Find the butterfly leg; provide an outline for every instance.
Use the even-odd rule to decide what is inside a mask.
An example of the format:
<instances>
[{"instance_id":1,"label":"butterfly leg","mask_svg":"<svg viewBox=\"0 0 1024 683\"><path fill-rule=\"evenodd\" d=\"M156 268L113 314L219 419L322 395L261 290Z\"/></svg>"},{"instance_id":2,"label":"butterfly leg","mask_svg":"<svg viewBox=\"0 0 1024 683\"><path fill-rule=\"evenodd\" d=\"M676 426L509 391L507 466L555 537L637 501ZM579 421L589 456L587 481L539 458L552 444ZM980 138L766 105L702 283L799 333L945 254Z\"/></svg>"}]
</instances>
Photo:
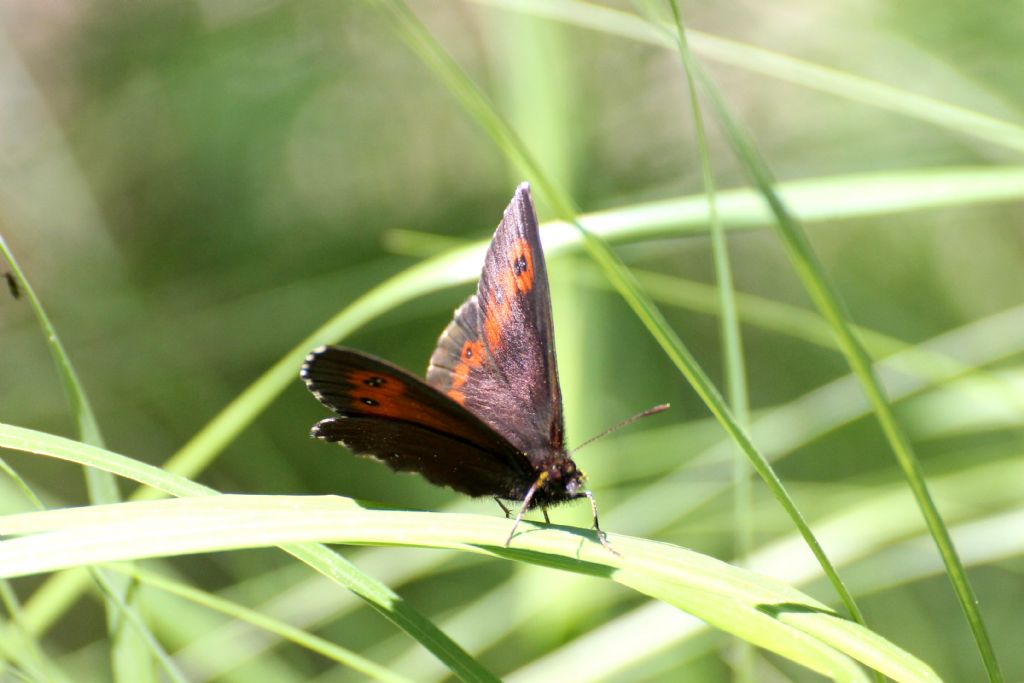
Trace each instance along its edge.
<instances>
[{"instance_id":1,"label":"butterfly leg","mask_svg":"<svg viewBox=\"0 0 1024 683\"><path fill-rule=\"evenodd\" d=\"M499 498L496 496L492 499L497 503L504 513L506 518L511 518L511 510L503 504Z\"/></svg>"},{"instance_id":2,"label":"butterfly leg","mask_svg":"<svg viewBox=\"0 0 1024 683\"><path fill-rule=\"evenodd\" d=\"M599 541L607 550L618 556L622 555L612 548L608 541L605 533L600 529L598 516L598 512L595 499L590 491L582 491L583 495L590 501L593 517L593 526L596 532Z\"/></svg>"},{"instance_id":3,"label":"butterfly leg","mask_svg":"<svg viewBox=\"0 0 1024 683\"><path fill-rule=\"evenodd\" d=\"M542 512L545 520L545 523L550 524L550 519L547 511L546 508L542 508Z\"/></svg>"},{"instance_id":4,"label":"butterfly leg","mask_svg":"<svg viewBox=\"0 0 1024 683\"><path fill-rule=\"evenodd\" d=\"M525 513L528 509L531 501L537 491L547 478L549 476L547 472L542 472L536 481L531 485L526 494L519 510L509 534L505 542L505 546L508 547L517 528L523 518Z\"/></svg>"}]
</instances>

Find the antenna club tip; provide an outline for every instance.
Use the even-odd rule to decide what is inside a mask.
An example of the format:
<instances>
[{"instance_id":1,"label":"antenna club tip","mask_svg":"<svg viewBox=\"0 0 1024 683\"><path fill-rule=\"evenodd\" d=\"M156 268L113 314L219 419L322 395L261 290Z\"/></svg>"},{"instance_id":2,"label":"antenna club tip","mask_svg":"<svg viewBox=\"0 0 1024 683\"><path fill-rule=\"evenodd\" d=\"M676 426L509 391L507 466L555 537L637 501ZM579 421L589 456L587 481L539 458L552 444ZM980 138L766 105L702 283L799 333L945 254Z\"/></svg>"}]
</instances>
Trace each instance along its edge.
<instances>
[{"instance_id":1,"label":"antenna club tip","mask_svg":"<svg viewBox=\"0 0 1024 683\"><path fill-rule=\"evenodd\" d=\"M648 409L637 415L634 419L641 417L649 416L663 412L670 408L670 403L665 403L656 405Z\"/></svg>"}]
</instances>

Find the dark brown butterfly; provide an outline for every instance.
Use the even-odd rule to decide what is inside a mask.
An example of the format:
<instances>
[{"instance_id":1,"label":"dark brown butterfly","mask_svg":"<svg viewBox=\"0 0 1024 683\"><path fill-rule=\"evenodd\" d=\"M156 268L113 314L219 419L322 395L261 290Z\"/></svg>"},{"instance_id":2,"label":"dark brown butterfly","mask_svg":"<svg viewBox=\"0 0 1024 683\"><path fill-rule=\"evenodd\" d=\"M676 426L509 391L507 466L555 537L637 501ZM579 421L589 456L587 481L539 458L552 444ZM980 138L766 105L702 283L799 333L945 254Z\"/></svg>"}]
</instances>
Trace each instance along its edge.
<instances>
[{"instance_id":1,"label":"dark brown butterfly","mask_svg":"<svg viewBox=\"0 0 1024 683\"><path fill-rule=\"evenodd\" d=\"M556 365L549 287L535 211L527 182L518 187L490 244L476 293L457 309L430 360L426 382L385 361L352 349L324 346L309 354L300 374L314 396L340 416L324 419L312 428L313 437L341 443L356 454L374 456L395 470L417 472L431 482L473 496L493 496L508 516L509 511L500 500L522 502L507 544L526 510L539 507L547 517L546 507L585 497L590 500L599 541L610 549L599 527L593 496L584 486L584 477L566 450L561 396Z\"/></svg>"}]
</instances>

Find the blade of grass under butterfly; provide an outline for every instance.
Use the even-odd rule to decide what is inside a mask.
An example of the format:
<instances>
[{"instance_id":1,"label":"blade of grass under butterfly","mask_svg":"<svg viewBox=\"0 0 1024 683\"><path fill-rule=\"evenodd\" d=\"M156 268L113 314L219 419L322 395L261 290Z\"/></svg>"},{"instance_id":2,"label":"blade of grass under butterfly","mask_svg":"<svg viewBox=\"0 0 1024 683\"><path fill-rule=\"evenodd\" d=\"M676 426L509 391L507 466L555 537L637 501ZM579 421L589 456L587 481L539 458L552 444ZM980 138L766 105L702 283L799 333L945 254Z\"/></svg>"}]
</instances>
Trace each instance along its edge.
<instances>
[{"instance_id":1,"label":"blade of grass under butterfly","mask_svg":"<svg viewBox=\"0 0 1024 683\"><path fill-rule=\"evenodd\" d=\"M282 548L325 576L355 593L394 624L411 635L444 662L461 681L497 681L495 677L386 586L362 572L328 548L314 544L301 544ZM205 496L218 495L214 490L163 470L106 450L60 437L0 423L0 447L53 457L100 469L130 479L173 496Z\"/></svg>"},{"instance_id":2,"label":"blade of grass under butterfly","mask_svg":"<svg viewBox=\"0 0 1024 683\"><path fill-rule=\"evenodd\" d=\"M161 650L151 648L157 642L134 607L129 582L121 575L104 576L100 570L91 570L93 580L99 584L104 597L108 630L111 641L111 661L114 680L136 683L155 680L149 650L160 661L166 661ZM51 355L78 430L79 437L83 442L102 448L104 443L98 422L76 370L42 304L2 235L0 235L0 253L9 264L11 273L32 309ZM121 499L114 477L107 472L86 468L84 472L89 498L94 504L113 503Z\"/></svg>"},{"instance_id":3,"label":"blade of grass under butterfly","mask_svg":"<svg viewBox=\"0 0 1024 683\"><path fill-rule=\"evenodd\" d=\"M570 199L539 169L515 134L490 105L487 99L400 0L373 0L393 21L396 30L409 47L445 84L471 117L487 132L510 161L536 180L537 186L562 220L574 225L585 248L602 269L606 276L726 431L753 463L755 469L801 533L852 616L859 621L859 611L830 561L767 459L759 452L742 427L736 421L721 395L657 308L643 292L629 270L604 241L585 229L576 218L578 212Z\"/></svg>"},{"instance_id":4,"label":"blade of grass under butterfly","mask_svg":"<svg viewBox=\"0 0 1024 683\"><path fill-rule=\"evenodd\" d=\"M925 664L861 626L838 618L824 605L783 583L727 564L713 558L667 544L622 536L611 537L623 555L608 553L589 530L526 524L510 549L504 546L508 522L494 516L367 509L352 500L334 496L277 496L217 495L0 516L0 534L32 534L0 545L0 574L32 573L77 564L273 545L289 548L324 548L307 542L314 539L353 544L429 546L519 560L548 567L611 579L696 615L720 629L739 636L837 680L866 680L855 659L902 681L938 681L937 676Z\"/></svg>"},{"instance_id":5,"label":"blade of grass under butterfly","mask_svg":"<svg viewBox=\"0 0 1024 683\"><path fill-rule=\"evenodd\" d=\"M885 393L875 375L870 358L854 332L838 293L830 283L801 226L774 189L774 177L749 135L733 116L713 81L700 70L702 88L712 105L738 158L744 163L755 184L776 217L775 226L792 264L814 304L833 329L839 346L868 399L920 509L926 524L945 563L949 577L973 635L989 679L995 683L1004 679L972 588L945 524L930 494L921 469L909 439L896 419Z\"/></svg>"}]
</instances>

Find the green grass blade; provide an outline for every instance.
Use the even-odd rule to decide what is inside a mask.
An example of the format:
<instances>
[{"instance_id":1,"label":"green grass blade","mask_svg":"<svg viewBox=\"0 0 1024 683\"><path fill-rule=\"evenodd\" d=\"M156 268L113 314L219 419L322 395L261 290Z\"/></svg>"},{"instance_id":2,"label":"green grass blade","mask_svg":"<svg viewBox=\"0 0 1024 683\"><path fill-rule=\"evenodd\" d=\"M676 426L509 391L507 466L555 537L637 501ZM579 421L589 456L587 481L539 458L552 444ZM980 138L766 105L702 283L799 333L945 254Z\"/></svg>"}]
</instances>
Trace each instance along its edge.
<instances>
[{"instance_id":1,"label":"green grass blade","mask_svg":"<svg viewBox=\"0 0 1024 683\"><path fill-rule=\"evenodd\" d=\"M866 344L869 352L880 359L880 369L890 374L895 371L936 386L954 379L968 376L987 392L1000 398L1006 406L1024 407L1013 386L982 367L976 362L965 362L951 354L930 348L927 344L912 345L870 329L854 325L854 330ZM737 298L743 322L831 349L838 350L835 336L827 323L812 311L751 295L742 294ZM713 315L720 315L714 286L654 273L638 272L638 278L657 300ZM1014 350L1013 319L1019 317L1019 312L1012 309L998 314L995 318L1006 320L1004 324L994 324L1005 343L999 356ZM601 284L599 278L591 277L587 281ZM981 364L992 362L988 357ZM986 324L979 321L978 328Z\"/></svg>"},{"instance_id":2,"label":"green grass blade","mask_svg":"<svg viewBox=\"0 0 1024 683\"><path fill-rule=\"evenodd\" d=\"M123 572L149 587L158 589L252 625L318 653L370 678L387 683L412 683L409 679L391 672L378 664L358 654L313 634L306 632L280 620L272 618L237 603L149 571L130 566L112 565L111 570L118 572Z\"/></svg>"},{"instance_id":3,"label":"green grass blade","mask_svg":"<svg viewBox=\"0 0 1024 683\"><path fill-rule=\"evenodd\" d=\"M82 441L99 447L103 447L103 439L93 410L75 369L53 325L30 283L21 269L5 240L0 235L0 253L10 266L11 273L35 315L52 357L80 437ZM98 496L97 503L117 502L119 499L113 477L105 473L100 473L98 481L107 481L109 485L104 484L94 492Z\"/></svg>"},{"instance_id":4,"label":"green grass blade","mask_svg":"<svg viewBox=\"0 0 1024 683\"><path fill-rule=\"evenodd\" d=\"M410 634L450 667L456 676L465 681L493 681L497 679L386 586L360 571L337 554L321 545L289 545L283 549L308 564L317 571L354 592L398 627ZM99 448L60 437L0 423L0 447L54 457L90 467L95 467L115 475L128 478L154 489L175 496L211 496L217 494L214 490L163 470Z\"/></svg>"},{"instance_id":5,"label":"green grass blade","mask_svg":"<svg viewBox=\"0 0 1024 683\"><path fill-rule=\"evenodd\" d=\"M132 585L129 578L113 573L113 577L124 579L115 583L107 572L95 571L95 579L105 600L112 602L117 608L117 618L123 622L117 624L118 630L131 634L141 639L166 674L168 679L176 683L188 683L188 680L183 673L149 629L136 610L132 609L121 597L120 593L124 591L124 587ZM138 662L145 674L155 674L148 662ZM133 669L125 669L118 675L123 676Z\"/></svg>"},{"instance_id":6,"label":"green grass blade","mask_svg":"<svg viewBox=\"0 0 1024 683\"><path fill-rule=\"evenodd\" d=\"M120 675L124 676L128 672L134 671L136 666L141 667L143 671L149 671L148 658L144 657L146 650L152 653L171 680L183 683L186 679L152 634L135 609L126 603L121 596L129 582L125 581L114 581L110 575L96 569L90 569L91 578L116 613L118 619L126 620L132 630L130 634L142 640L139 653L132 652L126 645L119 645L123 649ZM19 659L23 661L27 658L33 669L47 672L43 678L50 679L71 680L43 658L43 651L36 640L34 631L25 625L15 595L5 580L0 585L4 603L12 617L12 626L1 631L2 637L16 639L20 642ZM24 480L4 461L0 458L0 469L14 479L26 497L37 510L44 510L45 506ZM122 624L111 629L115 633L124 633ZM138 660L130 659L137 654L142 657Z\"/></svg>"},{"instance_id":7,"label":"green grass blade","mask_svg":"<svg viewBox=\"0 0 1024 683\"><path fill-rule=\"evenodd\" d=\"M868 173L859 173L781 182L776 189L792 210L804 223L821 223L833 228L838 221L944 208L1020 202L1024 197L1024 166L1001 166L997 167L932 167ZM709 219L706 196L701 194L634 204L582 215L578 220L591 232L610 241L662 238L673 236L706 236ZM717 210L726 230L730 232L771 226L775 219L755 189L737 188L717 191ZM427 242L408 230L390 230L390 246L398 252L418 255L437 254L439 245L456 241L432 234ZM541 230L546 252L566 248L570 242L578 249L579 236L562 221L546 221Z\"/></svg>"},{"instance_id":8,"label":"green grass blade","mask_svg":"<svg viewBox=\"0 0 1024 683\"><path fill-rule=\"evenodd\" d=\"M47 659L41 646L35 636L24 624L21 607L17 596L7 579L0 581L0 602L10 619L0 618L0 679L5 679L11 667L17 667L26 671L36 680L65 682L72 680Z\"/></svg>"},{"instance_id":9,"label":"green grass blade","mask_svg":"<svg viewBox=\"0 0 1024 683\"><path fill-rule=\"evenodd\" d=\"M877 81L738 42L692 30L688 32L694 52L710 60L884 110L890 111L1016 151L1024 151L1024 128L1020 125L933 98L920 95ZM527 13L640 42L671 48L676 46L670 26L651 23L633 14L577 0L473 0L479 3L517 12Z\"/></svg>"},{"instance_id":10,"label":"green grass blade","mask_svg":"<svg viewBox=\"0 0 1024 683\"><path fill-rule=\"evenodd\" d=\"M774 178L750 137L733 117L713 82L704 76L702 85L716 112L738 157L742 160L775 216L777 229L794 268L815 305L834 330L839 346L866 394L942 557L955 592L967 619L989 678L993 682L1001 682L1003 677L974 593L948 531L931 496L909 439L897 421L886 396L874 373L871 359L853 331L838 294L829 282L801 227L774 189Z\"/></svg>"},{"instance_id":11,"label":"green grass blade","mask_svg":"<svg viewBox=\"0 0 1024 683\"><path fill-rule=\"evenodd\" d=\"M509 548L504 547L509 521L489 516L365 509L353 500L338 497L254 496L227 495L132 503L0 516L0 534L32 534L0 546L0 573L12 575L47 571L79 564L273 545L306 548L324 548L305 543L315 538L338 543L428 546L520 560L546 566L611 579L697 615L713 625L838 680L864 680L864 674L852 661L868 662L901 681L938 681L930 668L852 621L841 628L827 606L779 582L678 547L612 534L611 541L622 555L613 555L596 542L592 531L526 523Z\"/></svg>"},{"instance_id":12,"label":"green grass blade","mask_svg":"<svg viewBox=\"0 0 1024 683\"><path fill-rule=\"evenodd\" d=\"M691 55L678 4L675 0L669 1L675 23L678 46L692 111L704 187L708 197L708 209L712 251L718 292L725 378L729 405L738 422L744 429L749 430L749 402L741 334L725 231L717 210L716 186ZM734 555L741 565L753 547L753 489L748 465L738 451L734 459L733 478ZM743 683L754 681L754 651L743 640L736 642L734 667L737 681Z\"/></svg>"},{"instance_id":13,"label":"green grass blade","mask_svg":"<svg viewBox=\"0 0 1024 683\"><path fill-rule=\"evenodd\" d=\"M147 628L131 601L128 582L119 576L104 576L100 571L93 571L93 578L101 587L106 603L107 621L111 642L111 658L115 680L136 683L154 679L149 650L161 661L166 661L159 647L153 650L156 640ZM0 234L0 253L10 266L12 276L18 283L34 313L52 358L80 437L83 442L99 447L105 445L99 425L84 388L56 330L34 290L4 239ZM121 498L114 477L101 470L86 468L84 472L89 498L95 504L118 502ZM126 622L132 625L128 630L123 630Z\"/></svg>"}]
</instances>

